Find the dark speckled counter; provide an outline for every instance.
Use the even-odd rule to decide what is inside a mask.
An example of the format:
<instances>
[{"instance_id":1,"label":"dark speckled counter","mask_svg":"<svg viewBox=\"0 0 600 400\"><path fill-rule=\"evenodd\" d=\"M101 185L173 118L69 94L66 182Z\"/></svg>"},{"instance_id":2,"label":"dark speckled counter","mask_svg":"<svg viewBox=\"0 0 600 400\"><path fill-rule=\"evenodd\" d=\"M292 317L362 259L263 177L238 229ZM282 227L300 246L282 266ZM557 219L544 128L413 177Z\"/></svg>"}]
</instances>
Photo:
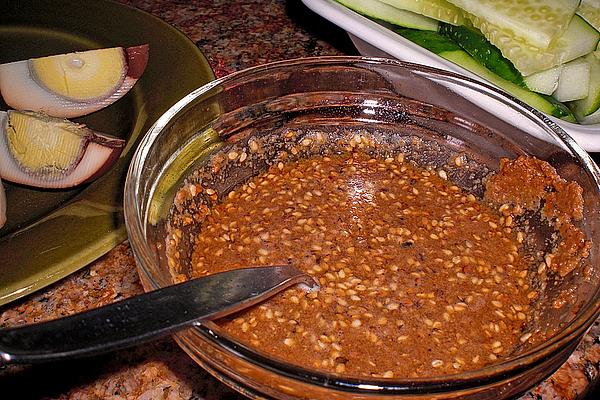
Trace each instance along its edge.
<instances>
[{"instance_id":1,"label":"dark speckled counter","mask_svg":"<svg viewBox=\"0 0 600 400\"><path fill-rule=\"evenodd\" d=\"M203 51L218 77L252 66L272 61L308 56L357 54L345 33L305 8L299 0L188 1L166 0L133 0L126 3L151 13L180 29ZM171 339L167 338L137 348L83 360L36 366L0 367L0 398L13 399L39 398L52 399L222 399L239 400L244 397L229 389L198 367ZM24 299L0 308L0 326L9 326L55 318L119 300L142 292L131 251L127 243L123 243L99 260L56 284ZM600 368L600 322L597 321L565 365L551 377L523 397L523 399L561 399L600 398L594 391Z\"/></svg>"}]
</instances>

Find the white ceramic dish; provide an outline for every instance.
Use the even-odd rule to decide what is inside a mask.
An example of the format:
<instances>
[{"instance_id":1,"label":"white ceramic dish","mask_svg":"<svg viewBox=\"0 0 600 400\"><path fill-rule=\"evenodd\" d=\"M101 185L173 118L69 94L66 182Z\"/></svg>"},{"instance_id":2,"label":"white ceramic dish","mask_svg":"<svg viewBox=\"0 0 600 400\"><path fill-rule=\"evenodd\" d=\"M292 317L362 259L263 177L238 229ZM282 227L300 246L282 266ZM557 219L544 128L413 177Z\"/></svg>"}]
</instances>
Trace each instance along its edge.
<instances>
[{"instance_id":1,"label":"white ceramic dish","mask_svg":"<svg viewBox=\"0 0 600 400\"><path fill-rule=\"evenodd\" d=\"M392 57L404 61L422 64L461 74L483 82L490 83L452 62L446 60L423 48L411 42L390 30L356 13L333 0L302 0L305 5L318 14L347 31L361 55ZM586 125L580 125L560 120L550 116L548 117L562 128L576 140L581 147L590 152L600 152L600 124ZM504 110L493 110L501 115Z\"/></svg>"}]
</instances>

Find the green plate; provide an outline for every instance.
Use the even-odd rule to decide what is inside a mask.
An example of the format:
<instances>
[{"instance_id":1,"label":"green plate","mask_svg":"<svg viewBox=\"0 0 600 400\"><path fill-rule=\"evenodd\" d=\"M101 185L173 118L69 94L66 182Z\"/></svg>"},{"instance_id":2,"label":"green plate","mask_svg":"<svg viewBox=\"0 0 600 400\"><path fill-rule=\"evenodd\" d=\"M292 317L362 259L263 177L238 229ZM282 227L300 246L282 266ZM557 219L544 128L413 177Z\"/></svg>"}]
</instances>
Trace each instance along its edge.
<instances>
[{"instance_id":1,"label":"green plate","mask_svg":"<svg viewBox=\"0 0 600 400\"><path fill-rule=\"evenodd\" d=\"M123 187L129 162L138 140L160 115L187 93L215 78L205 58L195 45L183 34L154 16L121 4L104 0L0 0L0 63L87 49L120 46L128 46L149 43L150 51L148 66L140 80L128 94L112 105L100 111L74 120L87 124L90 128L127 139L127 146L122 156L107 174L90 184L70 190L37 190L4 182L7 193L7 223L0 231L0 305L21 297L52 283L86 265L108 251L127 237L122 212ZM0 101L0 109L7 110L7 105Z\"/></svg>"}]
</instances>

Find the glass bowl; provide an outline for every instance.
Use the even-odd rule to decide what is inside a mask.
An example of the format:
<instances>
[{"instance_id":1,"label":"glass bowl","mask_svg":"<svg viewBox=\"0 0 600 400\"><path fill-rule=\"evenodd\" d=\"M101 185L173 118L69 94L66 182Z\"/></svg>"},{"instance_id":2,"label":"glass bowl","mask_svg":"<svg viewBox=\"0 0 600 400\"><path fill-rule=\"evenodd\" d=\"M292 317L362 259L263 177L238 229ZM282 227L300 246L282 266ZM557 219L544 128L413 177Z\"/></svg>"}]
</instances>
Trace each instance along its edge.
<instances>
[{"instance_id":1,"label":"glass bowl","mask_svg":"<svg viewBox=\"0 0 600 400\"><path fill-rule=\"evenodd\" d=\"M125 190L125 218L130 240L144 288L149 291L185 279L193 238L198 229L193 223L173 230L172 214L182 211L173 206L178 190L190 175L213 155L233 148L243 149L253 137L271 138L276 142L287 129L370 130L393 136L423 139L427 144L413 148L412 159L429 166L445 166L458 185L476 191L481 191L481 178L489 171L497 170L500 158L530 155L550 163L564 179L576 181L583 189L585 205L584 217L579 226L588 238L596 237L599 229L599 172L591 158L559 127L540 113L489 86L455 74L427 67L385 59L354 57L320 57L279 62L248 69L212 82L190 93L163 115L145 135L131 163ZM334 399L483 398L509 398L524 392L550 375L565 361L598 315L600 310L598 260L598 248L593 244L587 263L563 278L551 278L537 307L538 317L535 329L552 332L548 340L519 350L506 359L484 368L452 375L410 379L358 378L303 368L264 354L235 340L211 322L196 325L175 335L176 342L199 364L224 383L252 398L297 399ZM257 171L233 170L221 180L221 195ZM473 165L468 173L454 172L448 162L458 156ZM555 307L558 295L570 292L570 301L562 307ZM174 233L182 238L174 251L168 247Z\"/></svg>"}]
</instances>

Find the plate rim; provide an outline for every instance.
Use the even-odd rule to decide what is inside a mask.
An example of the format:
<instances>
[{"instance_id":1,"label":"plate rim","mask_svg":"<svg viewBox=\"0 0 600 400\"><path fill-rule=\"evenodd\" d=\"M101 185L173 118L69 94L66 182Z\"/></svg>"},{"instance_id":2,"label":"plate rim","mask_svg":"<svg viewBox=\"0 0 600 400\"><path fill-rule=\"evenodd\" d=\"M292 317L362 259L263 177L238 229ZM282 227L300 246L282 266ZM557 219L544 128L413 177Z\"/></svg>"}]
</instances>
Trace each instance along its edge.
<instances>
[{"instance_id":1,"label":"plate rim","mask_svg":"<svg viewBox=\"0 0 600 400\"><path fill-rule=\"evenodd\" d=\"M348 33L358 38L393 57L403 61L419 63L464 75L482 82L493 85L488 81L459 66L444 59L417 45L379 24L345 7L334 0L301 0L305 5L313 11L343 29ZM569 122L544 114L569 134L585 150L589 152L600 152L600 124L582 125ZM358 52L362 50L357 48ZM364 55L373 55L360 53Z\"/></svg>"},{"instance_id":2,"label":"plate rim","mask_svg":"<svg viewBox=\"0 0 600 400\"><path fill-rule=\"evenodd\" d=\"M85 246L80 246L76 252L65 254L56 260L8 282L0 282L0 306L19 299L56 282L93 262L104 255L127 238L127 234L123 217L123 195L125 178L128 165L139 142L149 128L159 116L180 98L168 99L169 105L163 109L159 103L154 110L149 112L145 104L140 106L136 101L133 111L137 113L132 120L132 125L127 137L126 151L121 155L117 165L113 165L110 171L83 189L63 204L59 205L50 212L14 231L0 236L0 247L19 239L20 235L31 234L39 225L68 213L77 207L81 208L89 192L97 189L108 183L113 189L119 207L107 210L95 209L105 222L110 221L110 229L95 234ZM124 19L138 18L147 22L148 26L159 26L161 30L171 35L170 40L178 43L176 47L185 48L186 64L198 69L197 78L190 80L189 91L200 85L216 79L214 73L206 57L187 35L169 23L150 13L135 7L112 0L94 0L95 5L102 4ZM0 278L8 276L14 278L9 274L3 274L3 269L19 268L10 264L0 268ZM38 26L29 22L26 13L23 17L23 25ZM52 27L60 33L60 23ZM75 4L83 8L86 3L82 1ZM72 0L64 0L63 5L73 3ZM142 98L146 98L149 94L144 90ZM116 174L111 177L111 170ZM92 211L97 206L92 204Z\"/></svg>"}]
</instances>

